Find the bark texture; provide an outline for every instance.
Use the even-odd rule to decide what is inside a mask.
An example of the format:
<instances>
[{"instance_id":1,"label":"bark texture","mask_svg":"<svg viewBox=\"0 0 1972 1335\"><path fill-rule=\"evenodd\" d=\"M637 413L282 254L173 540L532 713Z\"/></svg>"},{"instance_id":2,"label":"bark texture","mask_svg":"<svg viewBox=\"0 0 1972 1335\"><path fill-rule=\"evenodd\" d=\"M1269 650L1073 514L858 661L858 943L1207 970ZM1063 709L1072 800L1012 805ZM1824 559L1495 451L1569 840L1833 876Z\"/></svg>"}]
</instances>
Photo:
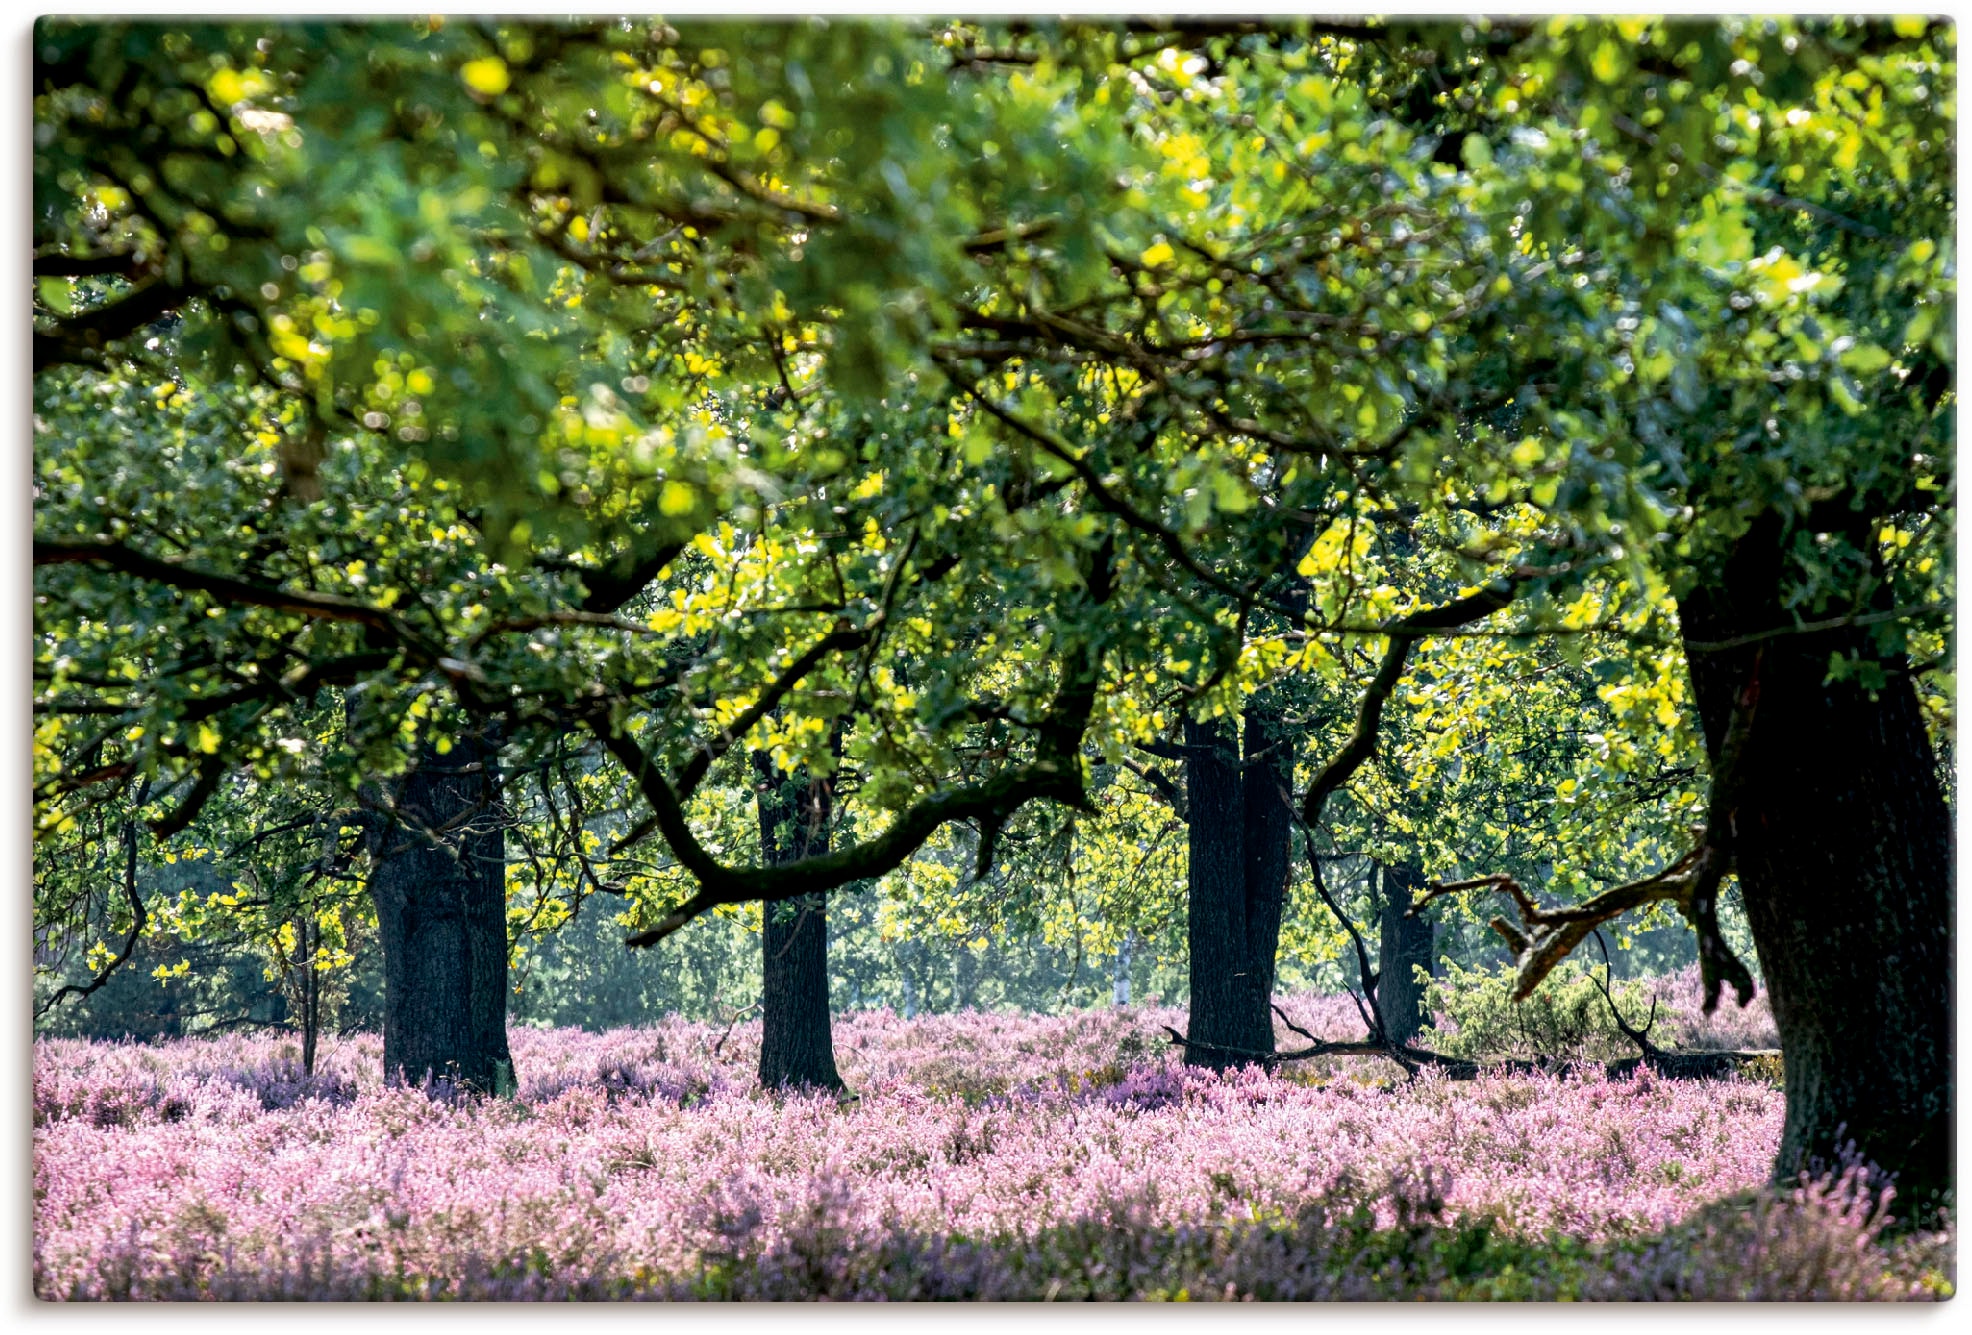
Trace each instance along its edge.
<instances>
[{"instance_id":1,"label":"bark texture","mask_svg":"<svg viewBox=\"0 0 1972 1335\"><path fill-rule=\"evenodd\" d=\"M814 894L763 905L762 960L763 1030L758 1079L767 1088L802 1087L836 1090L845 1088L833 1056L827 944L826 895ZM758 777L758 812L764 861L775 866L827 852L832 803L829 780L794 777L779 771L765 752L754 752L753 761Z\"/></svg>"},{"instance_id":2,"label":"bark texture","mask_svg":"<svg viewBox=\"0 0 1972 1335\"><path fill-rule=\"evenodd\" d=\"M387 1080L421 1085L428 1077L489 1093L511 1093L515 1077L506 1035L507 971L504 820L499 804L496 739L464 738L443 756L428 748L412 772L379 788L379 794L396 814L375 817L370 825L371 893L377 909L384 968L384 1065Z\"/></svg>"},{"instance_id":3,"label":"bark texture","mask_svg":"<svg viewBox=\"0 0 1972 1335\"><path fill-rule=\"evenodd\" d=\"M1416 978L1416 966L1430 971L1433 961L1434 926L1428 918L1406 916L1416 891L1424 887L1425 879L1417 866L1398 864L1381 867L1380 939L1377 996L1379 1007L1389 1038L1404 1045L1414 1041L1424 1021L1424 984Z\"/></svg>"},{"instance_id":4,"label":"bark texture","mask_svg":"<svg viewBox=\"0 0 1972 1335\"><path fill-rule=\"evenodd\" d=\"M1899 1213L1907 1218L1949 1201L1953 1162L1953 900L1950 820L1907 664L1876 649L1868 630L1853 628L1796 634L1783 597L1791 582L1781 526L1769 516L1740 539L1717 579L1681 600L1680 611L1693 687L1714 762L1737 700L1751 698L1753 713L1741 761L1740 799L1730 833L1742 894L1782 1045L1787 1109L1775 1176L1786 1181L1805 1166L1833 1162L1844 1142L1898 1177ZM1876 690L1854 677L1829 681L1831 655L1856 654L1883 674Z\"/></svg>"},{"instance_id":5,"label":"bark texture","mask_svg":"<svg viewBox=\"0 0 1972 1335\"><path fill-rule=\"evenodd\" d=\"M1281 915L1290 863L1292 749L1273 712L1257 705L1246 712L1246 756L1243 762L1231 719L1185 724L1186 803L1189 824L1188 919L1190 1003L1187 1063L1221 1069L1268 1057L1275 1051L1271 1005Z\"/></svg>"}]
</instances>

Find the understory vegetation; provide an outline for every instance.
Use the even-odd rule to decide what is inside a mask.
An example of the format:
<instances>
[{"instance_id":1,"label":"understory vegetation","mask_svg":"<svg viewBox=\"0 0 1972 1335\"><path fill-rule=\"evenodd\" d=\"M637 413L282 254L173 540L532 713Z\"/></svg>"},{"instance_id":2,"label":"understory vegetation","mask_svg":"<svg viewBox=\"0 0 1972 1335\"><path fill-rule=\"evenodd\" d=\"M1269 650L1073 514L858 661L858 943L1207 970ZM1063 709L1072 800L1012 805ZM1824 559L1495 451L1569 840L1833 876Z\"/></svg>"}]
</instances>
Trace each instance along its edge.
<instances>
[{"instance_id":1,"label":"understory vegetation","mask_svg":"<svg viewBox=\"0 0 1972 1335\"><path fill-rule=\"evenodd\" d=\"M43 1039L36 1061L36 1291L45 1297L124 1298L1475 1298L1882 1299L1950 1296L1950 1235L1916 1230L1882 1243L1886 1209L1852 1166L1791 1189L1763 1186L1781 1118L1781 1092L1768 1080L1607 1080L1598 1068L1408 1080L1394 1063L1323 1061L1222 1075L1178 1063L1160 1029L1183 1013L1137 1007L1044 1018L971 1012L905 1021L884 1011L852 1014L838 1025L838 1056L854 1097L762 1093L752 1081L760 1027L682 1021L602 1033L515 1029L512 1049L526 1076L512 1101L449 1097L381 1085L375 1036L327 1043L310 1077L291 1038L233 1036L144 1045ZM1348 1032L1347 998L1295 995L1282 1008L1317 1032ZM1705 1040L1704 1016L1676 1017Z\"/></svg>"}]
</instances>

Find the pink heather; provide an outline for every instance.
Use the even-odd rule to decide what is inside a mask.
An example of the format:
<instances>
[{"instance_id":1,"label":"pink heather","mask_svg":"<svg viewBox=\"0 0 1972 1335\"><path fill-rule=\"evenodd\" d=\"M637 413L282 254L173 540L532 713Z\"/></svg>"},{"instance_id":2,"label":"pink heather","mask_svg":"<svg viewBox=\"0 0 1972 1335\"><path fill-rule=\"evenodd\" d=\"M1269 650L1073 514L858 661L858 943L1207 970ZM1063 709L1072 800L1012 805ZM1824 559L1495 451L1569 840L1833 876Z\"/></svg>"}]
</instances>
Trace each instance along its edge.
<instances>
[{"instance_id":1,"label":"pink heather","mask_svg":"<svg viewBox=\"0 0 1972 1335\"><path fill-rule=\"evenodd\" d=\"M1379 1225L1483 1220L1498 1233L1535 1237L1553 1229L1593 1243L1659 1233L1765 1180L1782 1123L1781 1093L1760 1081L1607 1081L1598 1073L1403 1082L1393 1065L1361 1060L1218 1078L1181 1069L1158 1026L1183 1023L1178 1010L1140 1009L1046 1017L969 1013L902 1020L885 1011L848 1013L835 1026L839 1065L860 1101L768 1096L752 1088L759 1026L735 1028L716 1057L717 1027L681 1021L604 1033L515 1029L518 1099L452 1103L381 1086L379 1039L327 1040L314 1078L302 1078L291 1038L233 1036L145 1045L40 1040L34 1075L36 1290L45 1297L352 1296L386 1292L533 1296L676 1287L723 1259L846 1254L886 1237L1017 1239L1093 1220L1148 1231L1289 1223L1313 1207L1370 1211ZM1284 1003L1297 1022L1344 1037L1355 1028L1348 999L1298 997ZM1821 1210L1844 1248L1866 1248L1876 1226L1846 1197ZM737 1296L797 1295L850 1282L778 1272Z\"/></svg>"}]
</instances>

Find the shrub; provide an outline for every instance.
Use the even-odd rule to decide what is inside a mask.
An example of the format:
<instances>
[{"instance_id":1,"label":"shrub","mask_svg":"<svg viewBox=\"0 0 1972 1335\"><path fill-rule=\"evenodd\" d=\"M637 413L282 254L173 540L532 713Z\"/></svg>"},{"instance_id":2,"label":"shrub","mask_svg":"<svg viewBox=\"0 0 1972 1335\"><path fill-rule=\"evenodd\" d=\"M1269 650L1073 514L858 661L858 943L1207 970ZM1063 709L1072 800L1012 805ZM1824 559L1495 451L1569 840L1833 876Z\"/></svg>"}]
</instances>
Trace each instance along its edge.
<instances>
[{"instance_id":1,"label":"shrub","mask_svg":"<svg viewBox=\"0 0 1972 1335\"><path fill-rule=\"evenodd\" d=\"M1508 963L1495 971L1467 970L1447 960L1445 976L1428 982L1426 1005L1442 1017L1434 1046L1447 1054L1480 1060L1515 1059L1555 1064L1635 1055L1636 1049L1616 1024L1599 987L1583 966L1573 960L1562 963L1525 1001L1512 1000L1517 971ZM1612 991L1627 1020L1638 1027L1649 1014L1648 994L1640 984L1617 982Z\"/></svg>"}]
</instances>

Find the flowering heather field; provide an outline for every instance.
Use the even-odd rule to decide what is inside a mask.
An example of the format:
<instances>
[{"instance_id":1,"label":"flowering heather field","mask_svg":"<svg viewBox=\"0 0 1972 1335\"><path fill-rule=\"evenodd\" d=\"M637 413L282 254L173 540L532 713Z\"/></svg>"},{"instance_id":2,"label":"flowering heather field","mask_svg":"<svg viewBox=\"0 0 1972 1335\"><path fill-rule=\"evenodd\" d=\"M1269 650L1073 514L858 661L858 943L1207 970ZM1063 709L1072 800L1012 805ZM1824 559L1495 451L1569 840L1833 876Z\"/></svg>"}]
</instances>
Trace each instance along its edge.
<instances>
[{"instance_id":1,"label":"flowering heather field","mask_svg":"<svg viewBox=\"0 0 1972 1335\"><path fill-rule=\"evenodd\" d=\"M44 1298L1086 1297L1255 1298L1493 1297L1918 1298L1948 1294L1949 1237L1933 1233L1881 1246L1867 1200L1841 1180L1775 1196L1756 1193L1780 1132L1781 1095L1762 1081L1607 1081L1599 1073L1402 1082L1394 1066L1362 1061L1221 1078L1180 1070L1158 1029L1181 1013L1145 1009L1055 1016L848 1014L837 1025L838 1060L859 1100L768 1096L751 1089L758 1030L681 1022L601 1034L516 1029L517 1100L453 1102L381 1086L378 1038L329 1043L313 1079L301 1076L292 1039L231 1037L141 1046L47 1039L36 1045L35 1285ZM1344 1037L1354 1025L1348 1000L1302 997L1286 1006L1307 1027ZM1714 1046L1761 1041L1756 1033L1711 1036Z\"/></svg>"}]
</instances>

